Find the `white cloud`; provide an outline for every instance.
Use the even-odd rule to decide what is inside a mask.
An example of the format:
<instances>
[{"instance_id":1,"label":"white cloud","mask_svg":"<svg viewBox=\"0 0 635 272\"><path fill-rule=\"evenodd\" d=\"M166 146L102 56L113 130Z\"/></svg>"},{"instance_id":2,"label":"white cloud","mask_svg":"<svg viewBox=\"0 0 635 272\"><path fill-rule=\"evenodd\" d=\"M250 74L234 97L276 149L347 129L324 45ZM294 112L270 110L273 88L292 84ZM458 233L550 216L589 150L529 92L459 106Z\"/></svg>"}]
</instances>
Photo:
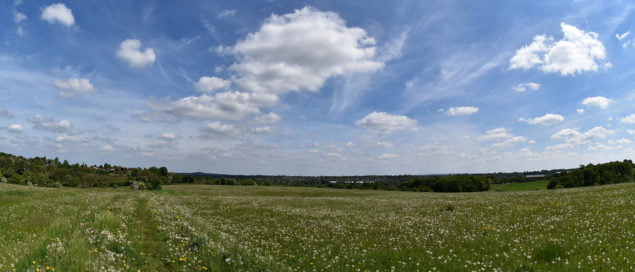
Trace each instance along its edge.
<instances>
[{"instance_id":1,"label":"white cloud","mask_svg":"<svg viewBox=\"0 0 635 272\"><path fill-rule=\"evenodd\" d=\"M448 108L447 114L453 116L464 116L471 115L478 112L480 108L468 106L464 106L462 107L453 107L449 109Z\"/></svg>"},{"instance_id":2,"label":"white cloud","mask_svg":"<svg viewBox=\"0 0 635 272\"><path fill-rule=\"evenodd\" d=\"M607 66L611 64L603 62L606 58L605 47L598 38L598 34L593 32L587 32L565 23L561 23L561 27L564 37L556 42L553 38L542 35L535 36L533 42L529 45L517 50L515 55L510 60L510 69L529 69L537 66L543 71L549 73L559 73L563 76L572 75L579 73L591 71L598 71L600 64Z\"/></svg>"},{"instance_id":3,"label":"white cloud","mask_svg":"<svg viewBox=\"0 0 635 272\"><path fill-rule=\"evenodd\" d=\"M156 60L156 56L154 50L151 48L147 48L143 51L141 51L142 42L136 39L127 39L121 43L119 48L116 53L119 58L128 62L131 67L137 68L141 68L148 65L152 63Z\"/></svg>"},{"instance_id":4,"label":"white cloud","mask_svg":"<svg viewBox=\"0 0 635 272\"><path fill-rule=\"evenodd\" d=\"M20 133L23 131L23 126L19 124L12 124L7 128L9 132Z\"/></svg>"},{"instance_id":5,"label":"white cloud","mask_svg":"<svg viewBox=\"0 0 635 272\"><path fill-rule=\"evenodd\" d=\"M396 154L383 154L379 156L379 159L392 159L400 157Z\"/></svg>"},{"instance_id":6,"label":"white cloud","mask_svg":"<svg viewBox=\"0 0 635 272\"><path fill-rule=\"evenodd\" d=\"M56 123L50 118L39 115L34 115L29 118L28 121L33 124L35 129L43 131L48 131L60 133L67 133L71 131L72 127L71 122L64 120L59 121L61 122Z\"/></svg>"},{"instance_id":7,"label":"white cloud","mask_svg":"<svg viewBox=\"0 0 635 272\"><path fill-rule=\"evenodd\" d=\"M628 144L632 143L632 141L628 139L624 138L619 139L614 141L612 140L608 142L611 144L615 144L619 145Z\"/></svg>"},{"instance_id":8,"label":"white cloud","mask_svg":"<svg viewBox=\"0 0 635 272\"><path fill-rule=\"evenodd\" d=\"M276 131L277 129L276 127L270 126L266 126L264 127L259 127L255 128L254 132L257 134L263 134L272 133Z\"/></svg>"},{"instance_id":9,"label":"white cloud","mask_svg":"<svg viewBox=\"0 0 635 272\"><path fill-rule=\"evenodd\" d=\"M541 86L541 84L533 82L527 82L525 83L521 83L513 87L512 89L518 92L523 92L527 90L527 89L534 90L539 90Z\"/></svg>"},{"instance_id":10,"label":"white cloud","mask_svg":"<svg viewBox=\"0 0 635 272\"><path fill-rule=\"evenodd\" d=\"M631 32L629 31L626 32L621 34L615 34L615 37L620 41L624 40L625 38L631 34Z\"/></svg>"},{"instance_id":11,"label":"white cloud","mask_svg":"<svg viewBox=\"0 0 635 272\"><path fill-rule=\"evenodd\" d=\"M19 23L27 19L27 16L24 14L20 12L15 12L14 15L14 21L15 23Z\"/></svg>"},{"instance_id":12,"label":"white cloud","mask_svg":"<svg viewBox=\"0 0 635 272\"><path fill-rule=\"evenodd\" d=\"M238 120L253 114L260 114L260 107L267 106L272 106L276 104L278 100L277 96L270 94L262 94L235 92L224 92L222 93L217 93L212 96L208 95L194 96L183 98L179 100L166 103L152 104L149 105L152 109L172 114L177 116L198 119L225 119Z\"/></svg>"},{"instance_id":13,"label":"white cloud","mask_svg":"<svg viewBox=\"0 0 635 272\"><path fill-rule=\"evenodd\" d=\"M356 122L357 125L364 128L373 133L389 134L397 131L404 130L411 130L415 131L418 130L417 121L406 116L398 115L393 115L383 112L374 112L369 114L360 120Z\"/></svg>"},{"instance_id":14,"label":"white cloud","mask_svg":"<svg viewBox=\"0 0 635 272\"><path fill-rule=\"evenodd\" d=\"M241 134L241 129L240 129L234 125L230 124L223 123L216 121L203 126L201 129L204 133L208 133L214 136L220 136L224 137L233 136L237 136Z\"/></svg>"},{"instance_id":15,"label":"white cloud","mask_svg":"<svg viewBox=\"0 0 635 272\"><path fill-rule=\"evenodd\" d=\"M72 13L71 9L67 8L64 4L60 3L56 3L48 6L44 9L42 13L41 18L45 20L51 24L56 23L60 23L68 27L69 27L75 24L75 19Z\"/></svg>"},{"instance_id":16,"label":"white cloud","mask_svg":"<svg viewBox=\"0 0 635 272\"><path fill-rule=\"evenodd\" d=\"M521 143L530 142L526 137L522 136L517 136L510 133L506 128L501 127L496 129L487 130L485 134L481 135L477 138L480 141L499 141L491 145L491 147L505 147L513 145L517 143Z\"/></svg>"},{"instance_id":17,"label":"white cloud","mask_svg":"<svg viewBox=\"0 0 635 272\"><path fill-rule=\"evenodd\" d=\"M224 10L218 14L218 18L222 18L234 16L236 14L236 10Z\"/></svg>"},{"instance_id":18,"label":"white cloud","mask_svg":"<svg viewBox=\"0 0 635 272\"><path fill-rule=\"evenodd\" d=\"M394 144L390 142L378 142L373 146L381 148L393 148L394 146Z\"/></svg>"},{"instance_id":19,"label":"white cloud","mask_svg":"<svg viewBox=\"0 0 635 272\"><path fill-rule=\"evenodd\" d=\"M635 124L635 114L631 114L631 115L624 117L620 119L620 122L631 124Z\"/></svg>"},{"instance_id":20,"label":"white cloud","mask_svg":"<svg viewBox=\"0 0 635 272\"><path fill-rule=\"evenodd\" d=\"M348 148L351 148L355 146L356 146L356 144L350 141L348 142L344 145Z\"/></svg>"},{"instance_id":21,"label":"white cloud","mask_svg":"<svg viewBox=\"0 0 635 272\"><path fill-rule=\"evenodd\" d=\"M610 130L605 129L604 127L598 126L583 133L578 131L577 129L571 129L569 128L561 130L557 132L550 137L553 139L560 139L565 141L566 143L578 145L581 144L586 144L590 143L595 140L602 139L610 135L614 134L614 132Z\"/></svg>"},{"instance_id":22,"label":"white cloud","mask_svg":"<svg viewBox=\"0 0 635 272\"><path fill-rule=\"evenodd\" d=\"M53 83L57 88L61 89L59 95L62 97L72 97L80 94L94 91L94 87L88 79L78 78L71 78L65 81L59 80L54 80Z\"/></svg>"},{"instance_id":23,"label":"white cloud","mask_svg":"<svg viewBox=\"0 0 635 272\"><path fill-rule=\"evenodd\" d=\"M261 115L254 118L253 123L265 125L269 124L273 124L278 122L283 119L282 118L282 117L275 113L271 112L271 113Z\"/></svg>"},{"instance_id":24,"label":"white cloud","mask_svg":"<svg viewBox=\"0 0 635 272\"><path fill-rule=\"evenodd\" d=\"M326 156L331 157L337 158L339 159L344 160L347 158L345 157L339 153L335 152L330 152L325 154Z\"/></svg>"},{"instance_id":25,"label":"white cloud","mask_svg":"<svg viewBox=\"0 0 635 272\"><path fill-rule=\"evenodd\" d=\"M598 107L602 109L607 109L609 105L614 101L612 100L601 96L597 96L595 97L589 97L585 98L582 102L582 104L588 107L592 107L593 106Z\"/></svg>"},{"instance_id":26,"label":"white cloud","mask_svg":"<svg viewBox=\"0 0 635 272\"><path fill-rule=\"evenodd\" d=\"M479 136L478 139L480 141L489 141L505 139L515 136L510 133L506 130L508 129L500 127L502 128L497 128L489 130L483 135Z\"/></svg>"},{"instance_id":27,"label":"white cloud","mask_svg":"<svg viewBox=\"0 0 635 272\"><path fill-rule=\"evenodd\" d=\"M56 142L63 143L61 142L77 143L81 141L81 140L79 137L75 136L59 136L55 139Z\"/></svg>"},{"instance_id":28,"label":"white cloud","mask_svg":"<svg viewBox=\"0 0 635 272\"><path fill-rule=\"evenodd\" d=\"M161 139L168 141L172 141L176 139L177 137L175 133L163 133L158 137Z\"/></svg>"},{"instance_id":29,"label":"white cloud","mask_svg":"<svg viewBox=\"0 0 635 272\"><path fill-rule=\"evenodd\" d=\"M576 109L576 112L580 114L582 114L586 111L584 109L580 108L581 109Z\"/></svg>"},{"instance_id":30,"label":"white cloud","mask_svg":"<svg viewBox=\"0 0 635 272\"><path fill-rule=\"evenodd\" d=\"M544 115L539 117L527 119L523 118L518 119L522 122L527 122L528 124L537 125L535 124L542 125L551 125L559 122L563 122L565 120L563 116L558 114L554 114L548 113Z\"/></svg>"},{"instance_id":31,"label":"white cloud","mask_svg":"<svg viewBox=\"0 0 635 272\"><path fill-rule=\"evenodd\" d=\"M310 7L306 7L284 15L273 15L267 19L257 32L252 33L229 50L221 51L230 51L238 56L240 60L229 68L239 74L234 81L245 90L278 94L302 90L317 91L329 77L375 71L383 67L383 63L374 60L376 48L374 39L368 36L365 30L355 27L347 27L344 21L336 13L320 11Z\"/></svg>"},{"instance_id":32,"label":"white cloud","mask_svg":"<svg viewBox=\"0 0 635 272\"><path fill-rule=\"evenodd\" d=\"M526 137L520 136L514 136L505 140L505 141L490 145L492 146L490 147L505 147L513 145L517 143L521 143L528 142L528 140Z\"/></svg>"},{"instance_id":33,"label":"white cloud","mask_svg":"<svg viewBox=\"0 0 635 272\"><path fill-rule=\"evenodd\" d=\"M100 151L113 151L113 147L110 145L104 145L106 146L102 146L100 149Z\"/></svg>"},{"instance_id":34,"label":"white cloud","mask_svg":"<svg viewBox=\"0 0 635 272\"><path fill-rule=\"evenodd\" d=\"M635 135L635 130L632 130L630 129L626 131L628 132L628 133L632 135Z\"/></svg>"},{"instance_id":35,"label":"white cloud","mask_svg":"<svg viewBox=\"0 0 635 272\"><path fill-rule=\"evenodd\" d=\"M219 89L224 89L230 86L231 82L231 81L216 77L210 77L204 76L199 79L199 80L195 87L196 87L197 90L204 92L210 92Z\"/></svg>"}]
</instances>

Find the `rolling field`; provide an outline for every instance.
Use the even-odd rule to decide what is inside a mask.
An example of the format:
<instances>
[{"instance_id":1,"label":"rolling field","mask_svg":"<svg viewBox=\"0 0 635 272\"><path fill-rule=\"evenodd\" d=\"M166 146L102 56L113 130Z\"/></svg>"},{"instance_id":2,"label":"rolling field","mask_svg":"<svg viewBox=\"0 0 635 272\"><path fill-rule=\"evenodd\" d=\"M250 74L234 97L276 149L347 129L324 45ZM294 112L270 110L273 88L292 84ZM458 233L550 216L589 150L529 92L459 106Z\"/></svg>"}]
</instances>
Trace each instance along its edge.
<instances>
[{"instance_id":1,"label":"rolling field","mask_svg":"<svg viewBox=\"0 0 635 272\"><path fill-rule=\"evenodd\" d=\"M496 184L492 184L489 191L504 192L528 191L535 190L546 190L550 180L540 180L538 181L522 182L510 183Z\"/></svg>"},{"instance_id":2,"label":"rolling field","mask_svg":"<svg viewBox=\"0 0 635 272\"><path fill-rule=\"evenodd\" d=\"M635 183L560 190L447 194L304 188L183 185L167 186L160 192L142 192L125 189L53 189L0 184L0 271L458 271L631 271L635 269Z\"/></svg>"}]
</instances>

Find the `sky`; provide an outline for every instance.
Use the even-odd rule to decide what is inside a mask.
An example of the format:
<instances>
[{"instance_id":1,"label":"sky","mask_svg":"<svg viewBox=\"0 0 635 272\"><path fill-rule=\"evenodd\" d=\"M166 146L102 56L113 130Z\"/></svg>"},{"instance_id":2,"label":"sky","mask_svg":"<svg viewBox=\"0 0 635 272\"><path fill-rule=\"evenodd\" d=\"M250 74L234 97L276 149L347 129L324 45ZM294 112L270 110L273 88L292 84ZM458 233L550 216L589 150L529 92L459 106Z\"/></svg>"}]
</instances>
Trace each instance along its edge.
<instances>
[{"instance_id":1,"label":"sky","mask_svg":"<svg viewBox=\"0 0 635 272\"><path fill-rule=\"evenodd\" d=\"M92 165L107 163L131 167L165 166L173 172L286 175L380 175L505 172L577 167L577 165L635 158L635 33L635 3L628 1L408 1L190 1L49 1L17 0L0 2L0 151L28 157L43 156Z\"/></svg>"}]
</instances>

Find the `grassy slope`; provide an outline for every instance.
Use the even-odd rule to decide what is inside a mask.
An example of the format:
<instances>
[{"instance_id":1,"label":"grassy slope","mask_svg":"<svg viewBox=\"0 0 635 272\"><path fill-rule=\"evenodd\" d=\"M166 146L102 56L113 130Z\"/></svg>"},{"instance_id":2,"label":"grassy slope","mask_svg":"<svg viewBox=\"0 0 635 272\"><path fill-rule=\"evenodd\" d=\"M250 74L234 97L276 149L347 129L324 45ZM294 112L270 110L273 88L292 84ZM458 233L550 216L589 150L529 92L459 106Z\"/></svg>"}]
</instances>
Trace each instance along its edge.
<instances>
[{"instance_id":1,"label":"grassy slope","mask_svg":"<svg viewBox=\"0 0 635 272\"><path fill-rule=\"evenodd\" d=\"M549 271L625 270L635 270L635 223L631 220L635 214L635 183L560 190L447 194L275 187L206 186L167 186L164 192L135 192L125 189L48 189L0 184L0 271L104 271L254 271L263 270L278 271L305 270L330 271L383 270L414 271L420 270L463 271L468 270Z\"/></svg>"},{"instance_id":2,"label":"grassy slope","mask_svg":"<svg viewBox=\"0 0 635 272\"><path fill-rule=\"evenodd\" d=\"M543 190L547 189L547 186L549 182L548 180L539 180L539 181L512 183L496 184L492 184L489 191L504 192L526 191L539 190Z\"/></svg>"}]
</instances>

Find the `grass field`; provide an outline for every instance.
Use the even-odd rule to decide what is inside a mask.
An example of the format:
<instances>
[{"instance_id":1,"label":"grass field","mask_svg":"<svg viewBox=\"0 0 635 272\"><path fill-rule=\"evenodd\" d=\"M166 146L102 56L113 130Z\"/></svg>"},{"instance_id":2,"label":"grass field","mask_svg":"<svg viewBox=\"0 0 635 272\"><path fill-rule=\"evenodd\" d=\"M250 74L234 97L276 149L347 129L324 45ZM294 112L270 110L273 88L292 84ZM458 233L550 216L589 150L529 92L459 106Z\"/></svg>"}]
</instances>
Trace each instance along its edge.
<instances>
[{"instance_id":1,"label":"grass field","mask_svg":"<svg viewBox=\"0 0 635 272\"><path fill-rule=\"evenodd\" d=\"M530 191L535 190L546 190L549 180L538 180L540 181L522 182L514 183L492 184L489 191L504 192Z\"/></svg>"},{"instance_id":2,"label":"grass field","mask_svg":"<svg viewBox=\"0 0 635 272\"><path fill-rule=\"evenodd\" d=\"M305 188L219 186L167 186L160 192L141 192L124 189L53 189L0 184L0 271L395 271L592 271L634 271L635 256L635 183L572 189L519 192L449 193L423 193Z\"/></svg>"}]
</instances>

